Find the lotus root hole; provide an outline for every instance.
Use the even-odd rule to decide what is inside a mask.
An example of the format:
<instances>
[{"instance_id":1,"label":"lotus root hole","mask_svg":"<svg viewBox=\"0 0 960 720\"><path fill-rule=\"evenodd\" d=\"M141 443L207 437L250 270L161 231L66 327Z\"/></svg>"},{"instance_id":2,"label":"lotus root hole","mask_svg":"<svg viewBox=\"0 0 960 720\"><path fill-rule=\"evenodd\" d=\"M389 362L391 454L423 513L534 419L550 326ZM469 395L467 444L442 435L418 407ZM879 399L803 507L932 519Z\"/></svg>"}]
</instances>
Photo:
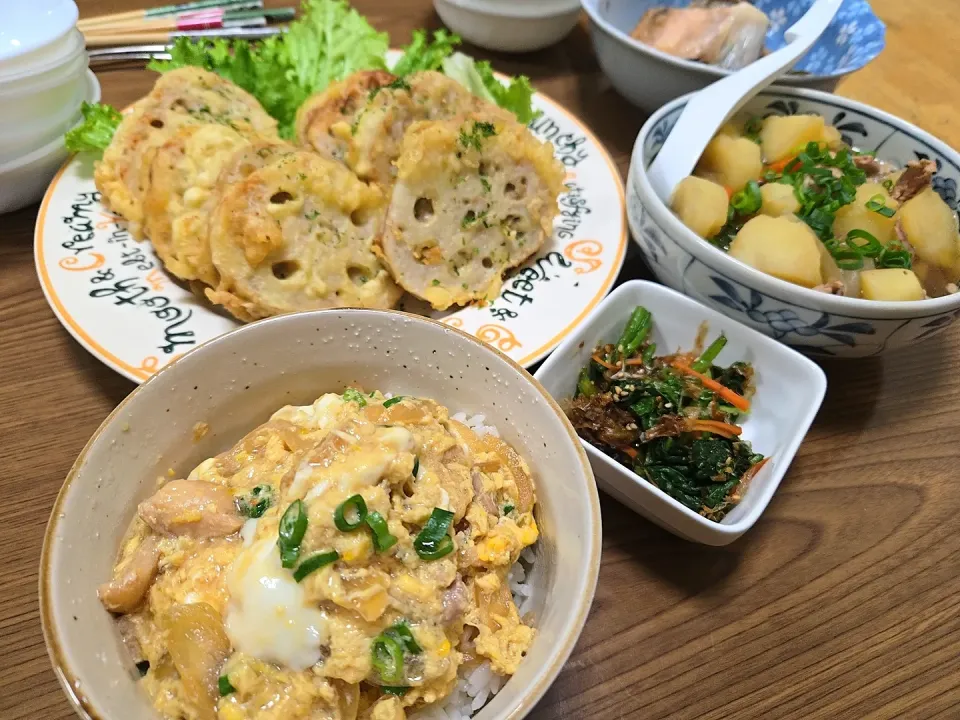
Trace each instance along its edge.
<instances>
[{"instance_id":1,"label":"lotus root hole","mask_svg":"<svg viewBox=\"0 0 960 720\"><path fill-rule=\"evenodd\" d=\"M288 192L284 191L280 191L273 194L269 199L272 204L283 204L288 202L292 200L293 196Z\"/></svg>"},{"instance_id":2,"label":"lotus root hole","mask_svg":"<svg viewBox=\"0 0 960 720\"><path fill-rule=\"evenodd\" d=\"M431 199L424 197L419 197L414 204L414 217L420 222L427 222L434 216L434 207Z\"/></svg>"},{"instance_id":3,"label":"lotus root hole","mask_svg":"<svg viewBox=\"0 0 960 720\"><path fill-rule=\"evenodd\" d=\"M272 272L275 278L279 280L284 280L292 276L299 270L300 266L298 262L294 261L282 261L273 264L272 268Z\"/></svg>"}]
</instances>

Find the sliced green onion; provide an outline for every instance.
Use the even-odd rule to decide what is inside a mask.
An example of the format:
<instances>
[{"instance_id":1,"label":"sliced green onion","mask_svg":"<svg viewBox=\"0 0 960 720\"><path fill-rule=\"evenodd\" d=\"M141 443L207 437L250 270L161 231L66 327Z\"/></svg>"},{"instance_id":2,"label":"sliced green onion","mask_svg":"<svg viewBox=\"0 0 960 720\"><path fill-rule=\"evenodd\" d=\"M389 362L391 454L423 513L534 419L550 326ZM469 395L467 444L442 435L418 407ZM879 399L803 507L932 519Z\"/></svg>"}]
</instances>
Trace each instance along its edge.
<instances>
[{"instance_id":1,"label":"sliced green onion","mask_svg":"<svg viewBox=\"0 0 960 720\"><path fill-rule=\"evenodd\" d=\"M419 457L415 457L412 471L412 475L415 479L418 474L420 465L419 461Z\"/></svg>"},{"instance_id":2,"label":"sliced green onion","mask_svg":"<svg viewBox=\"0 0 960 720\"><path fill-rule=\"evenodd\" d=\"M890 218L895 215L895 209L891 208L886 205L884 196L879 194L874 196L866 202L866 208L885 217Z\"/></svg>"},{"instance_id":3,"label":"sliced green onion","mask_svg":"<svg viewBox=\"0 0 960 720\"><path fill-rule=\"evenodd\" d=\"M412 654L418 654L422 652L422 649L416 641L409 626L405 620L400 620L382 633L398 641L406 652Z\"/></svg>"},{"instance_id":4,"label":"sliced green onion","mask_svg":"<svg viewBox=\"0 0 960 720\"><path fill-rule=\"evenodd\" d=\"M294 572L294 578L296 582L300 582L312 573L321 568L334 562L340 558L339 553L335 551L328 551L330 552L316 553L307 558L298 566Z\"/></svg>"},{"instance_id":5,"label":"sliced green onion","mask_svg":"<svg viewBox=\"0 0 960 720\"><path fill-rule=\"evenodd\" d=\"M395 404L401 402L404 398L404 396L395 396L391 398L384 401L382 405L384 408L388 408Z\"/></svg>"},{"instance_id":6,"label":"sliced green onion","mask_svg":"<svg viewBox=\"0 0 960 720\"><path fill-rule=\"evenodd\" d=\"M404 686L381 686L380 689L383 693L390 695L398 696L402 696L406 694L410 689L410 687Z\"/></svg>"},{"instance_id":7,"label":"sliced green onion","mask_svg":"<svg viewBox=\"0 0 960 720\"><path fill-rule=\"evenodd\" d=\"M300 552L300 545L306 532L308 519L305 505L302 500L296 500L289 505L280 520L278 534L278 544L280 548L282 567L291 569L295 564Z\"/></svg>"},{"instance_id":8,"label":"sliced green onion","mask_svg":"<svg viewBox=\"0 0 960 720\"><path fill-rule=\"evenodd\" d=\"M864 257L877 258L883 253L884 247L874 235L862 229L852 229L847 233L846 240L846 244ZM863 240L863 243L857 242Z\"/></svg>"},{"instance_id":9,"label":"sliced green onion","mask_svg":"<svg viewBox=\"0 0 960 720\"><path fill-rule=\"evenodd\" d=\"M841 249L831 253L835 262L840 269L845 270L858 270L863 268L863 258L857 250L847 249Z\"/></svg>"},{"instance_id":10,"label":"sliced green onion","mask_svg":"<svg viewBox=\"0 0 960 720\"><path fill-rule=\"evenodd\" d=\"M338 530L345 532L353 531L361 527L366 519L368 511L364 499L361 495L357 494L352 496L336 507L334 515L334 521ZM347 518L348 513L356 515L356 520L352 521Z\"/></svg>"},{"instance_id":11,"label":"sliced green onion","mask_svg":"<svg viewBox=\"0 0 960 720\"><path fill-rule=\"evenodd\" d=\"M893 180L889 178L883 180L881 184L888 192L892 192L895 185Z\"/></svg>"},{"instance_id":12,"label":"sliced green onion","mask_svg":"<svg viewBox=\"0 0 960 720\"><path fill-rule=\"evenodd\" d=\"M260 518L270 506L271 507L274 501L274 492L272 486L266 484L262 484L254 487L249 493L242 496L237 499L237 506L240 513L249 518Z\"/></svg>"},{"instance_id":13,"label":"sliced green onion","mask_svg":"<svg viewBox=\"0 0 960 720\"><path fill-rule=\"evenodd\" d=\"M894 268L905 269L912 269L912 258L909 252L902 249L891 249L887 248L875 262L876 267L880 269Z\"/></svg>"},{"instance_id":14,"label":"sliced green onion","mask_svg":"<svg viewBox=\"0 0 960 720\"><path fill-rule=\"evenodd\" d=\"M404 654L403 649L397 639L384 633L375 638L371 646L372 664L381 680L392 685L397 685L403 681L403 664Z\"/></svg>"},{"instance_id":15,"label":"sliced green onion","mask_svg":"<svg viewBox=\"0 0 960 720\"><path fill-rule=\"evenodd\" d=\"M419 557L425 560L435 560L443 557L453 551L454 547L453 542L448 533L455 513L439 508L434 508L429 519L415 539L413 545Z\"/></svg>"},{"instance_id":16,"label":"sliced green onion","mask_svg":"<svg viewBox=\"0 0 960 720\"><path fill-rule=\"evenodd\" d=\"M372 531L372 535L374 547L377 552L384 552L395 545L399 540L389 532L387 523L383 516L377 511L370 511L366 516L365 521Z\"/></svg>"},{"instance_id":17,"label":"sliced green onion","mask_svg":"<svg viewBox=\"0 0 960 720\"><path fill-rule=\"evenodd\" d=\"M231 683L227 675L221 675L218 679L218 689L221 697L236 692L236 688Z\"/></svg>"},{"instance_id":18,"label":"sliced green onion","mask_svg":"<svg viewBox=\"0 0 960 720\"><path fill-rule=\"evenodd\" d=\"M342 395L343 400L347 402L353 402L359 405L361 408L366 406L367 400L361 392L353 388L347 388Z\"/></svg>"},{"instance_id":19,"label":"sliced green onion","mask_svg":"<svg viewBox=\"0 0 960 720\"><path fill-rule=\"evenodd\" d=\"M508 504L503 507L503 515L507 515L512 512L515 508L515 506L511 504Z\"/></svg>"},{"instance_id":20,"label":"sliced green onion","mask_svg":"<svg viewBox=\"0 0 960 720\"><path fill-rule=\"evenodd\" d=\"M710 345L691 366L693 370L702 373L709 369L713 364L713 362L726 345L727 340L723 333L715 340Z\"/></svg>"},{"instance_id":21,"label":"sliced green onion","mask_svg":"<svg viewBox=\"0 0 960 720\"><path fill-rule=\"evenodd\" d=\"M731 206L736 210L738 214L743 216L752 215L760 210L762 203L762 198L757 181L751 180L746 185L743 190L739 191L732 196L731 201Z\"/></svg>"}]
</instances>

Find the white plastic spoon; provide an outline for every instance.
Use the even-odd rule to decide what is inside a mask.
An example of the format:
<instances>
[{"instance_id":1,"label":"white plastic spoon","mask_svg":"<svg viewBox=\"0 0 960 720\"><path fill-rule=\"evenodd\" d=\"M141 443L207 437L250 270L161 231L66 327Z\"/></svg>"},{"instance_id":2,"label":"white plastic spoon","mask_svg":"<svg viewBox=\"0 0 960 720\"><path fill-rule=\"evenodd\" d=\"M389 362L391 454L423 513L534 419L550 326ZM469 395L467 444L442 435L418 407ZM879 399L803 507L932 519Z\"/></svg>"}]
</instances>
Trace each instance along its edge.
<instances>
[{"instance_id":1,"label":"white plastic spoon","mask_svg":"<svg viewBox=\"0 0 960 720\"><path fill-rule=\"evenodd\" d=\"M816 0L806 14L786 31L784 36L787 43L784 47L703 89L691 98L648 171L648 176L655 192L665 203L669 203L674 190L681 180L690 175L707 145L724 123L751 99L789 70L812 46L829 25L840 7L842 0Z\"/></svg>"}]
</instances>

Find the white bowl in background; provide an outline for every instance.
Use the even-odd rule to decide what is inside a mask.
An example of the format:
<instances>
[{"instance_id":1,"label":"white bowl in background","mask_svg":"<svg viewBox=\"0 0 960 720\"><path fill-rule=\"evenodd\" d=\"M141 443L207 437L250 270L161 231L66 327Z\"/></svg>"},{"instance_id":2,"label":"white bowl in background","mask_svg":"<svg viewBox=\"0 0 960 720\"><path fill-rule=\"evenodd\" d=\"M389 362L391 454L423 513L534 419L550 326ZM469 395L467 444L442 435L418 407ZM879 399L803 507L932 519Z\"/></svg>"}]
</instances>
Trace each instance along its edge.
<instances>
[{"instance_id":1,"label":"white bowl in background","mask_svg":"<svg viewBox=\"0 0 960 720\"><path fill-rule=\"evenodd\" d=\"M27 59L31 62L38 61L43 54L36 51L56 52L55 47L57 41L69 32L76 24L79 15L77 5L71 0L3 0L0 4L0 62L5 67Z\"/></svg>"},{"instance_id":2,"label":"white bowl in background","mask_svg":"<svg viewBox=\"0 0 960 720\"><path fill-rule=\"evenodd\" d=\"M718 67L669 55L629 36L646 9L663 5L677 6L657 0L582 0L582 6L588 16L591 37L599 64L617 91L632 103L649 113L678 97L701 89L732 72ZM883 25L871 11L866 0L846 0L824 37L799 63L818 67L833 66L832 71L815 74L789 74L777 81L782 85L800 86L832 91L841 78L853 72L878 54L876 34L880 34L879 47L883 46ZM814 0L781 0L764 4L764 10L772 16L771 4L784 18L802 15L803 6ZM778 35L781 44L783 30L790 25L782 23L767 35ZM866 53L868 42L873 49Z\"/></svg>"},{"instance_id":3,"label":"white bowl in background","mask_svg":"<svg viewBox=\"0 0 960 720\"><path fill-rule=\"evenodd\" d=\"M435 9L445 24L468 41L486 49L508 52L524 52L538 50L559 42L571 31L578 21L580 10L580 0L434 0Z\"/></svg>"},{"instance_id":4,"label":"white bowl in background","mask_svg":"<svg viewBox=\"0 0 960 720\"><path fill-rule=\"evenodd\" d=\"M474 337L427 318L389 311L346 309L287 314L250 324L201 345L151 377L122 402L101 425L75 462L54 505L46 532L40 574L40 602L44 634L56 674L75 709L82 717L109 720L156 718L112 618L97 599L97 584L110 577L120 542L140 500L153 492L156 477L171 467L183 477L195 464L229 447L284 405L308 403L326 392L341 392L349 385L432 398L456 412L481 413L527 461L536 479L537 518L541 533L530 578L537 634L524 661L496 696L474 716L474 720L519 719L527 714L555 679L576 643L592 602L600 564L601 522L598 498L589 462L568 420L546 391L522 367ZM193 429L200 422L209 424L209 432L198 440ZM90 517L96 517L96 533L91 529Z\"/></svg>"},{"instance_id":5,"label":"white bowl in background","mask_svg":"<svg viewBox=\"0 0 960 720\"><path fill-rule=\"evenodd\" d=\"M16 83L33 79L39 80L45 75L70 62L78 55L85 52L85 40L83 35L78 29L73 28L51 45L0 63L0 92Z\"/></svg>"},{"instance_id":6,"label":"white bowl in background","mask_svg":"<svg viewBox=\"0 0 960 720\"><path fill-rule=\"evenodd\" d=\"M693 348L702 323L708 325L708 339L724 333L729 341L716 362L724 366L740 360L753 364L756 392L751 401L750 412L743 423L744 438L750 441L755 451L771 458L751 481L740 503L718 523L699 515L590 444L583 441L600 488L641 515L680 537L716 547L731 543L752 527L763 513L784 476L821 405L826 389L826 376L817 365L800 354L664 286L639 280L625 283L608 296L573 333L550 355L534 376L560 404L574 395L580 369L587 364L595 346L616 341L634 308L642 304L653 314L651 337L662 354Z\"/></svg>"},{"instance_id":7,"label":"white bowl in background","mask_svg":"<svg viewBox=\"0 0 960 720\"><path fill-rule=\"evenodd\" d=\"M52 178L68 157L68 153L63 143L63 134L58 134L52 141L24 156L0 165L0 214L14 211L39 200L43 195ZM100 101L101 91L99 83L92 71L86 69L86 101L94 103ZM70 127L76 125L80 111L76 111L74 122L70 123Z\"/></svg>"},{"instance_id":8,"label":"white bowl in background","mask_svg":"<svg viewBox=\"0 0 960 720\"><path fill-rule=\"evenodd\" d=\"M639 244L645 261L659 281L771 337L810 354L837 357L869 357L915 344L941 333L960 317L960 293L921 301L889 302L850 298L814 291L766 274L735 259L696 235L659 199L650 184L645 171L674 126L689 97L684 96L655 112L642 127L633 150L627 184L627 214L633 240ZM935 162L938 170L932 187L954 211L960 210L960 154L924 131L899 118L850 99L807 89L775 87L763 91L743 108L754 115L816 113L838 128L847 144L876 154L879 159L903 168L908 161L927 158Z\"/></svg>"}]
</instances>

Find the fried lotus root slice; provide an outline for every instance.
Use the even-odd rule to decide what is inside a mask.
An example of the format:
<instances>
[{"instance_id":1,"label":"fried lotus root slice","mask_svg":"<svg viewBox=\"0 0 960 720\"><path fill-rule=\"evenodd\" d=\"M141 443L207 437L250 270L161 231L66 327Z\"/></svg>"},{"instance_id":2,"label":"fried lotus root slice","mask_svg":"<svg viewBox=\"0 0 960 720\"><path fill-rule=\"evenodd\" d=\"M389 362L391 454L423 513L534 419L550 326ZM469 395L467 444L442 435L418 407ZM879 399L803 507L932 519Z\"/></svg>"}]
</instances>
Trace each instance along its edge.
<instances>
[{"instance_id":1,"label":"fried lotus root slice","mask_svg":"<svg viewBox=\"0 0 960 720\"><path fill-rule=\"evenodd\" d=\"M327 158L344 162L348 150L352 125L366 105L374 91L395 81L397 77L384 70L358 71L343 80L332 84L325 90L310 97L297 112L295 127L297 141L303 147L312 149Z\"/></svg>"},{"instance_id":2,"label":"fried lotus root slice","mask_svg":"<svg viewBox=\"0 0 960 720\"><path fill-rule=\"evenodd\" d=\"M397 164L398 174L382 235L382 257L400 286L440 310L495 296L499 292L503 273L533 255L550 235L564 176L562 166L553 156L551 146L536 139L519 122L504 122L501 116L481 113L454 120L421 122L409 127Z\"/></svg>"},{"instance_id":3,"label":"fried lotus root slice","mask_svg":"<svg viewBox=\"0 0 960 720\"><path fill-rule=\"evenodd\" d=\"M223 306L238 319L248 321L282 313L321 308L348 306L382 308L392 308L402 294L372 250L373 242L383 214L383 195L377 187L366 185L342 165L307 151L296 151L250 174L246 179L227 188L211 220L210 237L212 257L221 279L216 289L206 291L208 299Z\"/></svg>"},{"instance_id":4,"label":"fried lotus root slice","mask_svg":"<svg viewBox=\"0 0 960 720\"><path fill-rule=\"evenodd\" d=\"M219 275L212 260L209 242L209 226L210 216L219 203L225 189L247 177L251 173L280 157L295 151L294 146L277 139L260 139L240 145L229 157L225 158L214 185L205 195L201 205L187 210L175 219L172 226L171 243L171 252L182 261L184 272L190 274L189 279L199 286L195 290L201 298L207 286L216 286L219 281ZM199 198L188 198L188 204L195 205Z\"/></svg>"},{"instance_id":5,"label":"fried lotus root slice","mask_svg":"<svg viewBox=\"0 0 960 720\"><path fill-rule=\"evenodd\" d=\"M477 99L460 83L438 72L426 71L411 75L395 87L384 87L369 99L348 130L350 141L346 164L363 179L385 186L392 184L396 175L395 162L400 153L405 132L412 123L423 120L451 118L477 109ZM343 132L340 126L335 132Z\"/></svg>"},{"instance_id":6,"label":"fried lotus root slice","mask_svg":"<svg viewBox=\"0 0 960 720\"><path fill-rule=\"evenodd\" d=\"M199 280L209 285L216 285L217 277L210 256L206 230L206 218L210 208L207 202L215 190L221 169L240 149L251 143L250 138L227 126L214 124L193 124L179 128L171 139L156 149L151 161L143 199L144 227L156 253L169 271L183 280Z\"/></svg>"},{"instance_id":7,"label":"fried lotus root slice","mask_svg":"<svg viewBox=\"0 0 960 720\"><path fill-rule=\"evenodd\" d=\"M194 67L186 67L162 74L151 92L135 104L133 110L124 117L102 159L96 166L94 176L97 187L110 208L129 221L129 228L134 237L141 237L143 216L142 198L150 167L147 151L168 141L179 127L187 124L212 123L227 125L239 131L275 136L277 124L250 94L216 74Z\"/></svg>"}]
</instances>

